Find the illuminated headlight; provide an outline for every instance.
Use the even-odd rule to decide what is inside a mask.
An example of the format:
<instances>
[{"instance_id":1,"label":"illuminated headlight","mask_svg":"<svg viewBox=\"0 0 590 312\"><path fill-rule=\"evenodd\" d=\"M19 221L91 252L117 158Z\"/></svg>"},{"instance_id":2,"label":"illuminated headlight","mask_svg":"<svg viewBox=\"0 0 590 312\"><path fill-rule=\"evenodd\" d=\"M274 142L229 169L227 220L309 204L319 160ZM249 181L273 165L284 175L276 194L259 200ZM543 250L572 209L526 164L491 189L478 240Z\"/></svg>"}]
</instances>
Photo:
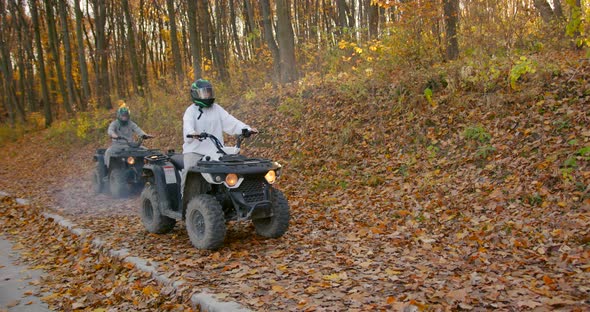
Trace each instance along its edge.
<instances>
[{"instance_id":1,"label":"illuminated headlight","mask_svg":"<svg viewBox=\"0 0 590 312\"><path fill-rule=\"evenodd\" d=\"M127 162L130 166L131 165L135 164L135 158L133 157L129 157L127 158Z\"/></svg>"},{"instance_id":2,"label":"illuminated headlight","mask_svg":"<svg viewBox=\"0 0 590 312\"><path fill-rule=\"evenodd\" d=\"M229 187L232 187L236 185L238 181L238 176L235 174L231 173L226 175L225 182Z\"/></svg>"},{"instance_id":3,"label":"illuminated headlight","mask_svg":"<svg viewBox=\"0 0 590 312\"><path fill-rule=\"evenodd\" d=\"M276 172L274 170L270 170L265 176L266 181L270 184L273 184L276 180Z\"/></svg>"}]
</instances>

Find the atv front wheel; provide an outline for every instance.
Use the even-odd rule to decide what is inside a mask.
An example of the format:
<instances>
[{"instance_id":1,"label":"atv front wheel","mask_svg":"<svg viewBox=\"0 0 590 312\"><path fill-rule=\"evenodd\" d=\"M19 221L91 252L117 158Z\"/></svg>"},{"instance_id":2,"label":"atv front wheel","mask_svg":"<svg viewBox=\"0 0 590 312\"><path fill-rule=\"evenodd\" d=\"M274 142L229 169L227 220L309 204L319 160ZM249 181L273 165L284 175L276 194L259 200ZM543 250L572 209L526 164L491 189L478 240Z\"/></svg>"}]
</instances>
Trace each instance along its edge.
<instances>
[{"instance_id":1,"label":"atv front wheel","mask_svg":"<svg viewBox=\"0 0 590 312\"><path fill-rule=\"evenodd\" d=\"M147 231L153 233L161 234L170 232L174 228L176 221L175 219L162 215L160 208L158 195L156 189L153 185L146 185L146 186L140 196L141 203L140 214L142 223Z\"/></svg>"},{"instance_id":2,"label":"atv front wheel","mask_svg":"<svg viewBox=\"0 0 590 312\"><path fill-rule=\"evenodd\" d=\"M267 218L253 219L253 223L258 234L264 237L273 238L281 237L288 229L290 217L290 208L287 200L282 192L273 188L272 191L272 216Z\"/></svg>"},{"instance_id":3,"label":"atv front wheel","mask_svg":"<svg viewBox=\"0 0 590 312\"><path fill-rule=\"evenodd\" d=\"M104 184L101 177L99 172L97 168L93 173L92 182L95 195L97 195L103 192L104 190Z\"/></svg>"},{"instance_id":4,"label":"atv front wheel","mask_svg":"<svg viewBox=\"0 0 590 312\"><path fill-rule=\"evenodd\" d=\"M113 169L110 174L109 180L109 184L111 195L115 198L122 198L127 197L130 192L129 190L129 186L126 180L125 171L121 169Z\"/></svg>"},{"instance_id":5,"label":"atv front wheel","mask_svg":"<svg viewBox=\"0 0 590 312\"><path fill-rule=\"evenodd\" d=\"M191 241L194 246L199 249L215 249L221 246L225 237L226 231L225 221L223 211L221 206L213 196L201 194L192 198L188 204L187 208L185 221L188 234Z\"/></svg>"}]
</instances>

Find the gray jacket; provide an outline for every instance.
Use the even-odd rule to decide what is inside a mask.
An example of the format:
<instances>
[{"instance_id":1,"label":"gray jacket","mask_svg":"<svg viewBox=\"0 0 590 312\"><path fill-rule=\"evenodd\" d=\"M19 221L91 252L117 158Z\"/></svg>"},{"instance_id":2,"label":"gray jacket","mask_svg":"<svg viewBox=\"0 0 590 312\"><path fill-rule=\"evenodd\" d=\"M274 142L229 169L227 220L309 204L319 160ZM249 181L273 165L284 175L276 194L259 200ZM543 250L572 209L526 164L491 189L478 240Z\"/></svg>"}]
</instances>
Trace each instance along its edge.
<instances>
[{"instance_id":1,"label":"gray jacket","mask_svg":"<svg viewBox=\"0 0 590 312\"><path fill-rule=\"evenodd\" d=\"M118 137L122 137L126 139L130 142L134 141L133 140L133 132L140 137L147 134L138 126L133 121L129 120L126 125L122 125L119 120L115 120L109 125L108 130L108 135L112 137L113 135L117 135ZM116 141L113 139L114 143Z\"/></svg>"}]
</instances>

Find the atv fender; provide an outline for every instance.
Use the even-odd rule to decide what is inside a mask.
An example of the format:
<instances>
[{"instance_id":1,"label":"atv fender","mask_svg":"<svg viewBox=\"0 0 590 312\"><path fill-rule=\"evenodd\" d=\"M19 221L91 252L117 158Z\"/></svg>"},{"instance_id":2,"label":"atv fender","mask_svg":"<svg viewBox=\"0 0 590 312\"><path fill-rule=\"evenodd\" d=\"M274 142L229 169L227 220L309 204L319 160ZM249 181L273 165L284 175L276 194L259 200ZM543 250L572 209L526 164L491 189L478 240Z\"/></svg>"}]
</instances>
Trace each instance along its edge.
<instances>
[{"instance_id":1,"label":"atv fender","mask_svg":"<svg viewBox=\"0 0 590 312\"><path fill-rule=\"evenodd\" d=\"M182 220L182 211L179 204L181 200L180 196L180 176L178 172L170 162L165 162L162 164L153 164L149 163L143 166L143 173L147 178L147 180L154 184L158 195L159 204L163 215L179 220ZM167 179L166 175L166 170L173 170L173 176L170 176L170 171Z\"/></svg>"}]
</instances>

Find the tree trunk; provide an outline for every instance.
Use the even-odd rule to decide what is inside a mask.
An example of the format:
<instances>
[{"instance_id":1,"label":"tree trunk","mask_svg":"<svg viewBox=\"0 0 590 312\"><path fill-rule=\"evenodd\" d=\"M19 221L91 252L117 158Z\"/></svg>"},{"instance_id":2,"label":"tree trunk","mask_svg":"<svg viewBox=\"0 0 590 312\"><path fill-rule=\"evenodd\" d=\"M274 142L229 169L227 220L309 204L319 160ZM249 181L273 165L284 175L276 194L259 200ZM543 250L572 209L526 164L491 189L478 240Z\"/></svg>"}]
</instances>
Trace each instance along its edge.
<instances>
[{"instance_id":1,"label":"tree trunk","mask_svg":"<svg viewBox=\"0 0 590 312\"><path fill-rule=\"evenodd\" d=\"M217 70L220 79L224 82L229 82L229 74L223 53L219 48L217 44L219 34L215 30L213 23L213 18L209 12L209 0L203 0L203 18L205 26L204 30L207 34L207 38L209 47L209 50L211 54L211 59Z\"/></svg>"},{"instance_id":2,"label":"tree trunk","mask_svg":"<svg viewBox=\"0 0 590 312\"><path fill-rule=\"evenodd\" d=\"M76 103L76 92L72 74L72 60L71 49L67 19L68 13L66 1L58 0L60 20L62 25L62 33L64 49L65 59L65 74L67 86L68 99L72 104Z\"/></svg>"},{"instance_id":3,"label":"tree trunk","mask_svg":"<svg viewBox=\"0 0 590 312\"><path fill-rule=\"evenodd\" d=\"M54 61L55 67L58 83L59 90L61 94L62 99L64 108L68 115L72 116L73 112L71 105L71 100L69 96L64 79L59 52L59 42L57 36L56 26L56 22L54 16L53 8L55 4L53 0L45 0L45 4L47 19L47 25L49 37L49 51Z\"/></svg>"},{"instance_id":4,"label":"tree trunk","mask_svg":"<svg viewBox=\"0 0 590 312\"><path fill-rule=\"evenodd\" d=\"M261 28L259 24L256 19L256 15L251 0L244 0L245 20L247 40L249 43L249 54L250 58L255 57L254 52L262 46L260 31L261 33Z\"/></svg>"},{"instance_id":5,"label":"tree trunk","mask_svg":"<svg viewBox=\"0 0 590 312\"><path fill-rule=\"evenodd\" d=\"M29 112L38 111L37 101L37 97L34 86L34 68L33 70L34 57L32 45L33 45L33 37L31 29L30 19L25 19L25 17L21 3L18 3L14 0L12 2L14 14L18 17L20 28L22 31L22 40L24 44L25 54L25 75L27 78L24 82L27 95Z\"/></svg>"},{"instance_id":6,"label":"tree trunk","mask_svg":"<svg viewBox=\"0 0 590 312\"><path fill-rule=\"evenodd\" d=\"M17 29L18 40L22 43L19 47L19 71L21 86L24 94L22 108L24 116L24 102L28 103L27 106L30 112L36 111L36 96L34 90L34 73L32 66L34 59L32 52L32 37L30 31L29 19L25 19L22 7L22 3L16 3L18 2L15 0L10 1L11 10Z\"/></svg>"},{"instance_id":7,"label":"tree trunk","mask_svg":"<svg viewBox=\"0 0 590 312\"><path fill-rule=\"evenodd\" d=\"M111 17L116 20L110 25L117 25L116 34L113 38L113 49L115 52L115 67L110 70L113 76L113 83L116 83L117 91L120 99L127 97L129 93L128 80L128 71L125 50L130 50L129 46L126 49L126 44L128 41L126 37L125 29L124 12L117 12L111 15ZM133 81L133 74L131 79Z\"/></svg>"},{"instance_id":8,"label":"tree trunk","mask_svg":"<svg viewBox=\"0 0 590 312\"><path fill-rule=\"evenodd\" d=\"M239 60L244 60L244 56L242 52L240 41L238 35L238 30L236 20L235 4L235 0L230 0L229 6L230 10L230 15L231 31L233 42L234 42L235 52L236 55Z\"/></svg>"},{"instance_id":9,"label":"tree trunk","mask_svg":"<svg viewBox=\"0 0 590 312\"><path fill-rule=\"evenodd\" d=\"M202 75L202 69L201 44L200 39L197 32L197 5L196 1L192 0L187 0L188 4L189 33L189 38L191 53L192 61L193 75L194 80L199 79Z\"/></svg>"},{"instance_id":10,"label":"tree trunk","mask_svg":"<svg viewBox=\"0 0 590 312\"><path fill-rule=\"evenodd\" d=\"M550 23L555 17L553 10L547 0L534 0L534 5L535 7L539 12L542 18L545 23Z\"/></svg>"},{"instance_id":11,"label":"tree trunk","mask_svg":"<svg viewBox=\"0 0 590 312\"><path fill-rule=\"evenodd\" d=\"M459 54L458 40L457 35L458 13L458 0L443 0L444 7L444 11L446 30L446 37L447 42L446 47L446 55L447 59L452 60L456 59Z\"/></svg>"},{"instance_id":12,"label":"tree trunk","mask_svg":"<svg viewBox=\"0 0 590 312\"><path fill-rule=\"evenodd\" d=\"M281 69L280 71L281 62L279 48L276 42L272 26L271 17L271 9L269 0L263 0L260 2L261 8L263 21L264 37L270 51L273 57L273 81L279 81L280 77Z\"/></svg>"},{"instance_id":13,"label":"tree trunk","mask_svg":"<svg viewBox=\"0 0 590 312\"><path fill-rule=\"evenodd\" d=\"M280 63L280 79L281 83L291 82L297 79L297 74L295 57L294 38L294 34L291 21L290 6L290 0L277 0L276 4L277 8L277 34L279 47Z\"/></svg>"},{"instance_id":14,"label":"tree trunk","mask_svg":"<svg viewBox=\"0 0 590 312\"><path fill-rule=\"evenodd\" d=\"M147 40L146 38L147 34L145 30L145 26L144 5L144 0L140 0L140 6L139 10L140 14L139 31L141 35L141 54L143 57L141 67L141 79L145 90L147 90L147 95L152 95L149 87L148 70L148 55Z\"/></svg>"},{"instance_id":15,"label":"tree trunk","mask_svg":"<svg viewBox=\"0 0 590 312\"><path fill-rule=\"evenodd\" d=\"M4 79L3 80L6 92L6 100L7 104L6 106L10 121L14 127L16 121L15 114L16 107L18 106L18 101L16 97L16 93L14 89L14 84L12 72L12 68L11 59L9 54L7 45L2 37L0 40L0 71ZM0 33L4 33L4 27L0 27ZM0 19L0 21L5 21L3 15ZM0 9L4 10L3 9L0 3Z\"/></svg>"},{"instance_id":16,"label":"tree trunk","mask_svg":"<svg viewBox=\"0 0 590 312\"><path fill-rule=\"evenodd\" d=\"M215 14L218 19L214 19L210 14L208 20L211 26L208 28L212 30L214 35L211 38L212 41L211 44L212 49L214 58L213 59L216 69L217 68L221 81L229 83L230 77L227 65L227 46L226 41L224 34L224 30L222 26L225 22L224 15L222 11L223 6L222 1L218 1L215 7ZM214 20L218 20L215 25Z\"/></svg>"},{"instance_id":17,"label":"tree trunk","mask_svg":"<svg viewBox=\"0 0 590 312\"><path fill-rule=\"evenodd\" d=\"M378 34L379 14L379 9L378 5L374 4L373 5L371 0L368 0L368 9L367 7L368 13L367 15L369 27L369 38L370 40L374 40L378 38Z\"/></svg>"},{"instance_id":18,"label":"tree trunk","mask_svg":"<svg viewBox=\"0 0 590 312\"><path fill-rule=\"evenodd\" d=\"M139 67L137 56L135 40L135 29L133 20L130 13L128 0L122 0L123 9L127 26L128 46L129 57L131 62L132 68L132 74L134 82L133 85L135 93L141 96L145 95L144 94L142 79Z\"/></svg>"},{"instance_id":19,"label":"tree trunk","mask_svg":"<svg viewBox=\"0 0 590 312\"><path fill-rule=\"evenodd\" d=\"M82 12L80 8L80 0L74 0L74 6L76 22L76 33L77 45L78 63L80 74L80 82L82 89L81 109L85 111L87 108L87 102L91 96L91 92L89 82L85 48L83 39L82 22L83 16Z\"/></svg>"},{"instance_id":20,"label":"tree trunk","mask_svg":"<svg viewBox=\"0 0 590 312\"><path fill-rule=\"evenodd\" d=\"M562 19L564 18L563 10L561 2L561 0L553 0L554 6L554 13L557 18L561 20Z\"/></svg>"},{"instance_id":21,"label":"tree trunk","mask_svg":"<svg viewBox=\"0 0 590 312\"><path fill-rule=\"evenodd\" d=\"M37 0L29 0L29 7L31 11L31 17L33 24L35 39L35 44L37 52L37 58L38 70L40 78L40 82L41 86L45 117L45 126L48 127L52 124L52 116L50 100L45 69L45 65L44 60L42 43L41 42L41 38L39 20L37 8Z\"/></svg>"},{"instance_id":22,"label":"tree trunk","mask_svg":"<svg viewBox=\"0 0 590 312\"><path fill-rule=\"evenodd\" d=\"M108 68L108 50L105 31L106 17L106 5L105 0L93 0L95 19L96 35L95 52L97 56L96 60L98 64L96 66L98 72L97 73L96 86L98 103L107 109L111 109L112 105L110 97L110 88Z\"/></svg>"},{"instance_id":23,"label":"tree trunk","mask_svg":"<svg viewBox=\"0 0 590 312\"><path fill-rule=\"evenodd\" d=\"M171 48L173 56L175 76L178 81L182 81L183 77L182 60L178 41L177 32L176 17L174 5L174 0L166 0L168 12L170 28Z\"/></svg>"}]
</instances>

